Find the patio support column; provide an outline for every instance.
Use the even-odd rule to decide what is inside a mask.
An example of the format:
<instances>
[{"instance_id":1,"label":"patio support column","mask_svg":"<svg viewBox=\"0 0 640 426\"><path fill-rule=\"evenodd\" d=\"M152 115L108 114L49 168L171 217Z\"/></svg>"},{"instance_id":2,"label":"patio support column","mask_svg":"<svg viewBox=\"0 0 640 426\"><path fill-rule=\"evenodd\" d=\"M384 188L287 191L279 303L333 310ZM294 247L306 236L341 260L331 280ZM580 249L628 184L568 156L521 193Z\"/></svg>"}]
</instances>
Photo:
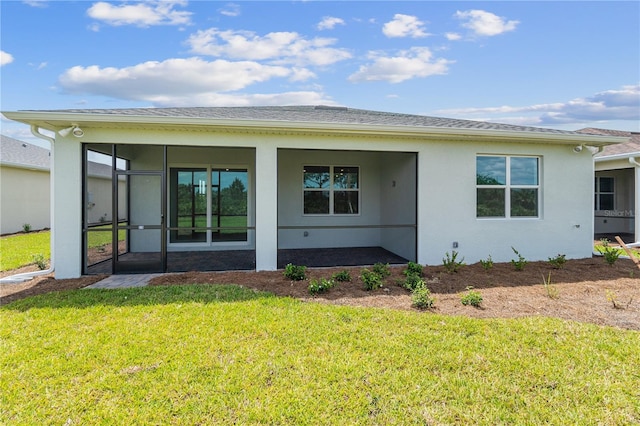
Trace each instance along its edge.
<instances>
[{"instance_id":1,"label":"patio support column","mask_svg":"<svg viewBox=\"0 0 640 426\"><path fill-rule=\"evenodd\" d=\"M417 172L417 186L416 195L417 199L416 208L416 252L417 262L424 265L428 264L427 235L426 221L424 219L427 213L429 193L427 193L429 186L428 177L426 171L427 153L424 149L417 152L417 164L416 168Z\"/></svg>"},{"instance_id":2,"label":"patio support column","mask_svg":"<svg viewBox=\"0 0 640 426\"><path fill-rule=\"evenodd\" d=\"M57 137L53 147L54 153L53 157L54 165L53 169L55 186L54 191L54 222L52 226L55 230L54 249L55 279L77 278L81 276L82 242L81 230L82 226L82 196L81 144L76 140L70 140L66 138Z\"/></svg>"},{"instance_id":3,"label":"patio support column","mask_svg":"<svg viewBox=\"0 0 640 426\"><path fill-rule=\"evenodd\" d=\"M277 270L277 225L277 147L273 145L257 145L256 150L256 174L255 178L256 186L255 194L256 198L256 267L256 271L267 270Z\"/></svg>"}]
</instances>

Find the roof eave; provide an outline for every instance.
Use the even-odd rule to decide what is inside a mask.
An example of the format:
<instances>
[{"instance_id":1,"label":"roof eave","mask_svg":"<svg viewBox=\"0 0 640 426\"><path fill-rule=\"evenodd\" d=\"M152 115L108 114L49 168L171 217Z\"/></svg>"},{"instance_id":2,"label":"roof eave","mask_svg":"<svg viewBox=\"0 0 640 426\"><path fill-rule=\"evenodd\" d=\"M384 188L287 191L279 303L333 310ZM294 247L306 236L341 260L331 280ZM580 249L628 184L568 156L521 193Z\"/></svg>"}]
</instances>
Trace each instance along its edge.
<instances>
[{"instance_id":1,"label":"roof eave","mask_svg":"<svg viewBox=\"0 0 640 426\"><path fill-rule=\"evenodd\" d=\"M93 124L122 124L146 126L153 125L159 126L225 128L282 131L298 131L324 133L387 135L414 137L446 137L463 140L473 138L494 139L498 140L515 139L526 142L566 144L581 144L593 146L603 146L625 142L625 137L582 134L571 134L487 129L443 127L378 125L324 122L258 120L248 120L190 117L102 114L45 112L35 111L11 111L2 113L6 118L55 132L75 124L89 127Z\"/></svg>"},{"instance_id":2,"label":"roof eave","mask_svg":"<svg viewBox=\"0 0 640 426\"><path fill-rule=\"evenodd\" d=\"M595 161L598 162L610 161L623 160L627 159L632 158L640 157L640 151L635 151L637 152L632 152L626 153L595 157Z\"/></svg>"}]
</instances>

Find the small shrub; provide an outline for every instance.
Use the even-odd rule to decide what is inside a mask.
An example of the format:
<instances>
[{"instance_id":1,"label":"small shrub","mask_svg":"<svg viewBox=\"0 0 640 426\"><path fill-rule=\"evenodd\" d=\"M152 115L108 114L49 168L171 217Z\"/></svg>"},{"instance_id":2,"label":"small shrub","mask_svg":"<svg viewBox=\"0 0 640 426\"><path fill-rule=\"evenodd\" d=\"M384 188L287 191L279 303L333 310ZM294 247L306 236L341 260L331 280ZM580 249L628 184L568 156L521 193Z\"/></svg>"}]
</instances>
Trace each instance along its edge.
<instances>
[{"instance_id":1,"label":"small shrub","mask_svg":"<svg viewBox=\"0 0 640 426\"><path fill-rule=\"evenodd\" d=\"M412 305L419 309L426 309L433 308L435 304L435 298L431 294L424 281L420 280L417 286L413 289L412 294Z\"/></svg>"},{"instance_id":2,"label":"small shrub","mask_svg":"<svg viewBox=\"0 0 640 426\"><path fill-rule=\"evenodd\" d=\"M284 272L284 276L289 279L296 281L300 281L305 279L306 266L298 266L290 263L286 265Z\"/></svg>"},{"instance_id":3,"label":"small shrub","mask_svg":"<svg viewBox=\"0 0 640 426\"><path fill-rule=\"evenodd\" d=\"M24 233L28 233L31 232L32 227L31 226L29 223L24 223L22 227Z\"/></svg>"},{"instance_id":4,"label":"small shrub","mask_svg":"<svg viewBox=\"0 0 640 426\"><path fill-rule=\"evenodd\" d=\"M320 280L312 279L308 288L310 294L314 295L325 292L329 290L335 286L335 282L333 279L329 279L321 278Z\"/></svg>"},{"instance_id":5,"label":"small shrub","mask_svg":"<svg viewBox=\"0 0 640 426\"><path fill-rule=\"evenodd\" d=\"M482 295L478 291L474 290L472 286L467 286L466 288L467 292L461 296L461 303L466 306L470 305L478 308L483 300Z\"/></svg>"},{"instance_id":6,"label":"small shrub","mask_svg":"<svg viewBox=\"0 0 640 426\"><path fill-rule=\"evenodd\" d=\"M414 291L420 283L424 283L421 276L420 276L416 274L409 274L401 284L403 287L411 291Z\"/></svg>"},{"instance_id":7,"label":"small shrub","mask_svg":"<svg viewBox=\"0 0 640 426\"><path fill-rule=\"evenodd\" d=\"M373 265L373 272L377 274L383 279L391 275L391 272L389 264L384 264L379 262Z\"/></svg>"},{"instance_id":8,"label":"small shrub","mask_svg":"<svg viewBox=\"0 0 640 426\"><path fill-rule=\"evenodd\" d=\"M42 253L40 253L32 255L33 264L34 262L40 270L45 270L47 267L47 263L45 257Z\"/></svg>"},{"instance_id":9,"label":"small shrub","mask_svg":"<svg viewBox=\"0 0 640 426\"><path fill-rule=\"evenodd\" d=\"M545 288L548 297L552 299L558 299L559 297L559 290L554 286L552 286L551 281L551 273L549 273L547 277L542 276L543 280L543 284Z\"/></svg>"},{"instance_id":10,"label":"small shrub","mask_svg":"<svg viewBox=\"0 0 640 426\"><path fill-rule=\"evenodd\" d=\"M514 253L518 256L518 260L512 259L511 262L514 267L516 271L522 271L527 263L528 263L526 259L513 247L511 247Z\"/></svg>"},{"instance_id":11,"label":"small shrub","mask_svg":"<svg viewBox=\"0 0 640 426\"><path fill-rule=\"evenodd\" d=\"M596 250L603 255L605 262L611 266L613 266L620 256L620 252L617 248L613 247L609 244L609 240L605 238L600 240L600 244L596 246Z\"/></svg>"},{"instance_id":12,"label":"small shrub","mask_svg":"<svg viewBox=\"0 0 640 426\"><path fill-rule=\"evenodd\" d=\"M346 270L342 270L342 271L335 273L332 277L333 280L337 282L350 282L352 279L350 273Z\"/></svg>"},{"instance_id":13,"label":"small shrub","mask_svg":"<svg viewBox=\"0 0 640 426\"><path fill-rule=\"evenodd\" d=\"M554 269L561 269L564 265L566 262L566 255L564 254L558 254L558 255L554 257L550 257L548 260Z\"/></svg>"},{"instance_id":14,"label":"small shrub","mask_svg":"<svg viewBox=\"0 0 640 426\"><path fill-rule=\"evenodd\" d=\"M493 268L494 264L490 254L486 260L480 260L482 267L485 271L488 271Z\"/></svg>"},{"instance_id":15,"label":"small shrub","mask_svg":"<svg viewBox=\"0 0 640 426\"><path fill-rule=\"evenodd\" d=\"M367 269L363 269L361 273L360 277L364 284L365 290L369 291L377 289L383 287L383 279L378 273L371 271Z\"/></svg>"},{"instance_id":16,"label":"small shrub","mask_svg":"<svg viewBox=\"0 0 640 426\"><path fill-rule=\"evenodd\" d=\"M416 275L420 277L423 275L423 267L421 264L413 262L409 262L406 268L403 272L405 276Z\"/></svg>"},{"instance_id":17,"label":"small shrub","mask_svg":"<svg viewBox=\"0 0 640 426\"><path fill-rule=\"evenodd\" d=\"M455 251L452 251L450 256L449 252L446 253L445 258L443 258L443 265L447 273L454 273L464 266L464 258L457 260L458 255L459 253Z\"/></svg>"}]
</instances>

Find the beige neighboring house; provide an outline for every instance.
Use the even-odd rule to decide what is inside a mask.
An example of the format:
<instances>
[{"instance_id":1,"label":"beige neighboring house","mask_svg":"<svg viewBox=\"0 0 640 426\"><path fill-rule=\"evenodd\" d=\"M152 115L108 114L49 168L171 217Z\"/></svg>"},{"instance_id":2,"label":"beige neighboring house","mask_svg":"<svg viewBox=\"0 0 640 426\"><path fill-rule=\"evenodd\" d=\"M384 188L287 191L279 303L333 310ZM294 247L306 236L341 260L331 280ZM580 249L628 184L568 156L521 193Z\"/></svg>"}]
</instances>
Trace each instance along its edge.
<instances>
[{"instance_id":1,"label":"beige neighboring house","mask_svg":"<svg viewBox=\"0 0 640 426\"><path fill-rule=\"evenodd\" d=\"M619 235L627 243L640 243L640 217L637 213L640 209L640 132L633 132L593 128L586 128L578 131L585 134L624 137L628 139L622 144L605 146L594 158L595 164L594 189L594 232L596 238L611 238L615 235Z\"/></svg>"},{"instance_id":2,"label":"beige neighboring house","mask_svg":"<svg viewBox=\"0 0 640 426\"><path fill-rule=\"evenodd\" d=\"M0 149L0 233L4 235L22 231L26 223L32 230L50 229L50 150L2 135ZM111 166L95 161L87 161L87 204L86 213L88 223L93 225L111 222L112 212L112 203ZM121 207L119 217L124 218L127 212Z\"/></svg>"},{"instance_id":3,"label":"beige neighboring house","mask_svg":"<svg viewBox=\"0 0 640 426\"><path fill-rule=\"evenodd\" d=\"M34 230L50 228L50 150L2 135L0 149L0 234L9 234L22 231L26 223Z\"/></svg>"}]
</instances>

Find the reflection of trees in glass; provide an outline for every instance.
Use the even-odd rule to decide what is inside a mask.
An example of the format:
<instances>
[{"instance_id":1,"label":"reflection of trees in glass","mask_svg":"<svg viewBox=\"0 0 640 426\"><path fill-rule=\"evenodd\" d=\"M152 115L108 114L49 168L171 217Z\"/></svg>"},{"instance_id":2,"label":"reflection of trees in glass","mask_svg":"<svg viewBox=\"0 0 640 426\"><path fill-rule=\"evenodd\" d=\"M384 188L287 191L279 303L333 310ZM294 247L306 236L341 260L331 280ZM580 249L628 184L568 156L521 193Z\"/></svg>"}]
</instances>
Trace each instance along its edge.
<instances>
[{"instance_id":1,"label":"reflection of trees in glass","mask_svg":"<svg viewBox=\"0 0 640 426\"><path fill-rule=\"evenodd\" d=\"M477 184L480 185L503 185L495 178L489 175L477 174L476 176Z\"/></svg>"},{"instance_id":2,"label":"reflection of trees in glass","mask_svg":"<svg viewBox=\"0 0 640 426\"><path fill-rule=\"evenodd\" d=\"M232 183L228 187L222 188L220 195L221 201L221 207L220 214L233 216L236 215L247 215L247 192L245 186L241 180L236 177Z\"/></svg>"},{"instance_id":3,"label":"reflection of trees in glass","mask_svg":"<svg viewBox=\"0 0 640 426\"><path fill-rule=\"evenodd\" d=\"M536 189L511 189L511 216L524 217L533 217L537 216L537 206L538 198Z\"/></svg>"},{"instance_id":4,"label":"reflection of trees in glass","mask_svg":"<svg viewBox=\"0 0 640 426\"><path fill-rule=\"evenodd\" d=\"M330 176L328 172L304 172L304 188L327 188L329 185Z\"/></svg>"},{"instance_id":5,"label":"reflection of trees in glass","mask_svg":"<svg viewBox=\"0 0 640 426\"><path fill-rule=\"evenodd\" d=\"M505 194L504 189L490 188L485 189L477 189L477 217L505 217Z\"/></svg>"},{"instance_id":6,"label":"reflection of trees in glass","mask_svg":"<svg viewBox=\"0 0 640 426\"><path fill-rule=\"evenodd\" d=\"M353 167L334 167L334 188L343 189L354 189L358 188L358 169Z\"/></svg>"}]
</instances>

